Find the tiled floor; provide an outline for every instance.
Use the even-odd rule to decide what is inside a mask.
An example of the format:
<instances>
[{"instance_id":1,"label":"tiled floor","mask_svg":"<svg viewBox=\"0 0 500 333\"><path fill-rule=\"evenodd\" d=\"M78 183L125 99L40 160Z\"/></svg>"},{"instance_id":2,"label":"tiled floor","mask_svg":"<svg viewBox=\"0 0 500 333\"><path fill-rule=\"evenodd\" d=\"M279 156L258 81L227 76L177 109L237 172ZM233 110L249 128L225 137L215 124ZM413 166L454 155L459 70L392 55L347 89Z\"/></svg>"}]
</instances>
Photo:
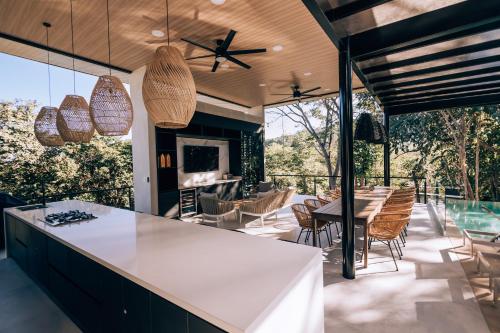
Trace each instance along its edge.
<instances>
[{"instance_id":1,"label":"tiled floor","mask_svg":"<svg viewBox=\"0 0 500 333\"><path fill-rule=\"evenodd\" d=\"M425 205L416 204L410 226L407 246L403 249L404 257L398 263L400 270L396 273L394 264L386 246L375 243L369 255L369 267L363 270L358 262L357 277L354 281L341 278L341 249L337 239L333 247L324 248L325 332L469 332L481 333L489 331L461 265L449 239L440 235L430 218ZM77 328L19 269L12 260L0 260L0 332L78 332ZM240 226L233 217L217 225L221 227L240 230L250 234L296 241L297 224L289 208L280 212L277 221L273 218L268 219L264 228L259 226L259 221L253 222L247 217ZM297 197L296 201L302 201L303 197ZM322 242L327 243L323 235Z\"/></svg>"},{"instance_id":2,"label":"tiled floor","mask_svg":"<svg viewBox=\"0 0 500 333\"><path fill-rule=\"evenodd\" d=\"M0 332L11 333L65 333L80 332L76 325L54 304L42 290L38 288L34 282L27 277L12 259L2 259L0 262Z\"/></svg>"}]
</instances>

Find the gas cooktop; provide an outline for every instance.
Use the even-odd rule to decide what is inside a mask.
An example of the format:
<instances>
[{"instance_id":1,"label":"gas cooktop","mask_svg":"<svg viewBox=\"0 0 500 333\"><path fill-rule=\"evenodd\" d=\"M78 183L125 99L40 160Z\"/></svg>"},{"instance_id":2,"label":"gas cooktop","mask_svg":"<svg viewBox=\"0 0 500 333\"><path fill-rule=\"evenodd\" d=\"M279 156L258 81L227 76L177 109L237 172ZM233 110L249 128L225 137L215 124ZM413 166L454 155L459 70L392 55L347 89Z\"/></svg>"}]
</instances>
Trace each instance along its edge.
<instances>
[{"instance_id":1,"label":"gas cooktop","mask_svg":"<svg viewBox=\"0 0 500 333\"><path fill-rule=\"evenodd\" d=\"M98 218L90 213L83 212L78 210L69 210L71 211L50 214L46 216L44 222L48 224L53 226L71 223L78 222L86 221Z\"/></svg>"}]
</instances>

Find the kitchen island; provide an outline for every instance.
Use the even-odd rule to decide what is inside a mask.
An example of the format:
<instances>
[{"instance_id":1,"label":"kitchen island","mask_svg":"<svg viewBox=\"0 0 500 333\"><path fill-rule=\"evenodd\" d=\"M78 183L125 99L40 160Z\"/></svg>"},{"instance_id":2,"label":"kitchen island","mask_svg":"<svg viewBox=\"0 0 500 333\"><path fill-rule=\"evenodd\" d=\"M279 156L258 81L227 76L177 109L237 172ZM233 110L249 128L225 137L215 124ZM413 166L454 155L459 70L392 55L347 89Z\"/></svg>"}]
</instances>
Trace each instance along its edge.
<instances>
[{"instance_id":1,"label":"kitchen island","mask_svg":"<svg viewBox=\"0 0 500 333\"><path fill-rule=\"evenodd\" d=\"M15 260L84 331L99 332L323 332L323 292L322 257L320 249L252 236L244 234L86 202L73 200L51 203L48 208L24 211L15 208L5 209L7 255ZM76 209L94 214L98 219L53 227L41 221L47 214Z\"/></svg>"}]
</instances>

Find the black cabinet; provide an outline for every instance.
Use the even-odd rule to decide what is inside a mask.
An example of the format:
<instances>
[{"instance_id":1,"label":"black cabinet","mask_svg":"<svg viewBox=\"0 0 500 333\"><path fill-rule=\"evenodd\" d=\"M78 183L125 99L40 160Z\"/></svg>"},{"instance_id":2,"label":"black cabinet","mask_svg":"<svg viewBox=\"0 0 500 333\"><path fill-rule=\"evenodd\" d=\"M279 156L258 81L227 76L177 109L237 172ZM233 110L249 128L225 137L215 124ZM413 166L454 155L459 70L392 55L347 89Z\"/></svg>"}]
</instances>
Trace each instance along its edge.
<instances>
[{"instance_id":1,"label":"black cabinet","mask_svg":"<svg viewBox=\"0 0 500 333\"><path fill-rule=\"evenodd\" d=\"M151 310L152 332L164 332L187 333L188 329L187 325L188 315L186 311L151 292Z\"/></svg>"},{"instance_id":2,"label":"black cabinet","mask_svg":"<svg viewBox=\"0 0 500 333\"><path fill-rule=\"evenodd\" d=\"M178 333L219 333L223 331L172 303L114 272L23 222L7 214L6 225L8 254L42 287L84 332L99 333L117 332L144 333L169 332Z\"/></svg>"},{"instance_id":3,"label":"black cabinet","mask_svg":"<svg viewBox=\"0 0 500 333\"><path fill-rule=\"evenodd\" d=\"M28 249L28 264L30 276L39 284L46 287L48 283L48 273L47 250L47 237L40 232L30 227L30 243Z\"/></svg>"},{"instance_id":4,"label":"black cabinet","mask_svg":"<svg viewBox=\"0 0 500 333\"><path fill-rule=\"evenodd\" d=\"M7 239L7 251L8 255L14 258L14 259L20 267L22 269L26 272L28 272L28 250L27 248L29 244L29 230L25 224L13 218L9 215L6 215L6 219L5 221L6 225Z\"/></svg>"}]
</instances>

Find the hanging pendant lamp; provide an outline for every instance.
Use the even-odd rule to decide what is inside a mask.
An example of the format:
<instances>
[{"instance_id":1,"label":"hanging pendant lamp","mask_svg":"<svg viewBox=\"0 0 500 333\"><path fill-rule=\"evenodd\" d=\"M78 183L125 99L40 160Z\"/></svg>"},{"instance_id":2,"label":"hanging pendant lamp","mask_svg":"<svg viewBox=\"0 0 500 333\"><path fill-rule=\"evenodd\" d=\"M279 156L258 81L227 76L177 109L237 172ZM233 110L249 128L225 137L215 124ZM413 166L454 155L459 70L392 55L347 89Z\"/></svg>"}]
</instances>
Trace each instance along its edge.
<instances>
[{"instance_id":1,"label":"hanging pendant lamp","mask_svg":"<svg viewBox=\"0 0 500 333\"><path fill-rule=\"evenodd\" d=\"M82 96L76 95L76 78L74 57L75 53L74 48L73 12L72 0L70 0L71 26L71 35L73 59L73 86L74 94L66 95L59 108L59 112L57 116L57 128L63 140L68 142L83 143L89 143L94 133L94 126L91 119L88 104Z\"/></svg>"},{"instance_id":2,"label":"hanging pendant lamp","mask_svg":"<svg viewBox=\"0 0 500 333\"><path fill-rule=\"evenodd\" d=\"M151 118L156 126L166 128L182 128L187 127L194 114L196 106L196 90L194 80L189 67L178 49L170 45L169 33L168 0L166 2L167 21L167 46L160 46L156 51L154 59L147 67L144 77L142 89L144 104Z\"/></svg>"},{"instance_id":3,"label":"hanging pendant lamp","mask_svg":"<svg viewBox=\"0 0 500 333\"><path fill-rule=\"evenodd\" d=\"M385 143L387 139L385 129L382 124L375 119L372 114L368 113L363 113L358 116L354 136L354 140L361 140L370 143L378 144Z\"/></svg>"},{"instance_id":4,"label":"hanging pendant lamp","mask_svg":"<svg viewBox=\"0 0 500 333\"><path fill-rule=\"evenodd\" d=\"M111 75L111 56L110 33L109 0L106 1L107 8L108 48L108 53L109 75L104 75L100 76L92 92L89 104L90 115L95 128L100 135L115 136L127 135L132 124L133 118L133 110L131 100L121 81L116 77Z\"/></svg>"},{"instance_id":5,"label":"hanging pendant lamp","mask_svg":"<svg viewBox=\"0 0 500 333\"><path fill-rule=\"evenodd\" d=\"M51 147L64 145L64 141L61 137L57 128L56 122L58 110L56 107L52 107L51 94L50 58L50 52L47 51L48 78L49 94L49 106L43 106L36 117L34 124L34 131L36 139L44 146ZM49 35L48 30L51 26L50 23L44 22L43 25L46 29L46 36L47 50L49 46Z\"/></svg>"}]
</instances>

